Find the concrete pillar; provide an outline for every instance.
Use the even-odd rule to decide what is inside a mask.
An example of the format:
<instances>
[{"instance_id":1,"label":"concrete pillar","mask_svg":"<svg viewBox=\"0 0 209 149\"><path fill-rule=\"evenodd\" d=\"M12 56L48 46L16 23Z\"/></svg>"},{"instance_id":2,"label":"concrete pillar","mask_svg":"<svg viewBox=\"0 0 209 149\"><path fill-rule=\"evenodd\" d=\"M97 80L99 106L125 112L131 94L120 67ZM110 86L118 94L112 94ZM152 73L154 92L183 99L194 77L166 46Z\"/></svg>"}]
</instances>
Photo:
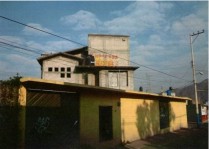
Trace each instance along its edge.
<instances>
[{"instance_id":1,"label":"concrete pillar","mask_svg":"<svg viewBox=\"0 0 209 149\"><path fill-rule=\"evenodd\" d=\"M19 108L18 106L18 148L23 149L25 148L25 131L26 115L26 102L27 92L25 87L23 86L22 85L19 89L19 93L18 104Z\"/></svg>"}]
</instances>

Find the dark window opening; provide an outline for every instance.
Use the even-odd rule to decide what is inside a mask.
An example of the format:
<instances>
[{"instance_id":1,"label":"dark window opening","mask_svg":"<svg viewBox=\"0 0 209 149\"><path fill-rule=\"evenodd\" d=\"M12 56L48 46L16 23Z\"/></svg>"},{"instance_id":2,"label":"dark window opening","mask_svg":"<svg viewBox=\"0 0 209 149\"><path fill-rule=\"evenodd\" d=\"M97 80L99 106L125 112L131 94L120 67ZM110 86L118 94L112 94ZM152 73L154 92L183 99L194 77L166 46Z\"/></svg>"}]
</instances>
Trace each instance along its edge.
<instances>
[{"instance_id":1,"label":"dark window opening","mask_svg":"<svg viewBox=\"0 0 209 149\"><path fill-rule=\"evenodd\" d=\"M127 87L129 84L129 83L128 80L129 82L128 77L128 72L126 70L125 72L126 84Z\"/></svg>"},{"instance_id":2,"label":"dark window opening","mask_svg":"<svg viewBox=\"0 0 209 149\"><path fill-rule=\"evenodd\" d=\"M160 129L163 129L169 127L169 103L168 102L164 102L160 101L159 104L160 119Z\"/></svg>"},{"instance_id":3,"label":"dark window opening","mask_svg":"<svg viewBox=\"0 0 209 149\"><path fill-rule=\"evenodd\" d=\"M65 78L65 73L61 73L60 76L61 78Z\"/></svg>"},{"instance_id":4,"label":"dark window opening","mask_svg":"<svg viewBox=\"0 0 209 149\"><path fill-rule=\"evenodd\" d=\"M49 67L48 70L50 72L52 72L52 67Z\"/></svg>"},{"instance_id":5,"label":"dark window opening","mask_svg":"<svg viewBox=\"0 0 209 149\"><path fill-rule=\"evenodd\" d=\"M65 70L65 68L63 67L61 67L61 72L64 72Z\"/></svg>"},{"instance_id":6,"label":"dark window opening","mask_svg":"<svg viewBox=\"0 0 209 149\"><path fill-rule=\"evenodd\" d=\"M87 73L83 73L84 84L87 85L88 85L88 74Z\"/></svg>"},{"instance_id":7,"label":"dark window opening","mask_svg":"<svg viewBox=\"0 0 209 149\"><path fill-rule=\"evenodd\" d=\"M67 72L71 72L71 67L67 67Z\"/></svg>"},{"instance_id":8,"label":"dark window opening","mask_svg":"<svg viewBox=\"0 0 209 149\"><path fill-rule=\"evenodd\" d=\"M99 73L95 73L95 86L99 86Z\"/></svg>"},{"instance_id":9,"label":"dark window opening","mask_svg":"<svg viewBox=\"0 0 209 149\"><path fill-rule=\"evenodd\" d=\"M59 70L59 68L57 67L55 67L55 72L58 72Z\"/></svg>"},{"instance_id":10,"label":"dark window opening","mask_svg":"<svg viewBox=\"0 0 209 149\"><path fill-rule=\"evenodd\" d=\"M67 78L71 78L71 73L67 73Z\"/></svg>"}]
</instances>

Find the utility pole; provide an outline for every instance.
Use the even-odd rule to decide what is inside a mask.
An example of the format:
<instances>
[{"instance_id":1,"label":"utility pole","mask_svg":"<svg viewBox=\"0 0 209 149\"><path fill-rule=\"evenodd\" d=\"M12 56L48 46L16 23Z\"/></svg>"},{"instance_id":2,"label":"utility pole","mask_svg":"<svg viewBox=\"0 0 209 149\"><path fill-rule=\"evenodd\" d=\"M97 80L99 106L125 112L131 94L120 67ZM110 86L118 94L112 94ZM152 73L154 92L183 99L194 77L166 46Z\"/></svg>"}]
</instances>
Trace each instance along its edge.
<instances>
[{"instance_id":1,"label":"utility pole","mask_svg":"<svg viewBox=\"0 0 209 149\"><path fill-rule=\"evenodd\" d=\"M194 85L195 97L196 113L197 119L197 127L200 127L201 124L199 112L198 103L197 88L196 76L195 69L194 55L193 48L193 44L195 40L199 35L200 34L204 33L204 31L203 29L200 33L199 31L196 33L194 33L190 35L190 41L191 51L191 55L192 61L191 61L193 73L193 81ZM195 37L194 40L192 39L193 35Z\"/></svg>"}]
</instances>

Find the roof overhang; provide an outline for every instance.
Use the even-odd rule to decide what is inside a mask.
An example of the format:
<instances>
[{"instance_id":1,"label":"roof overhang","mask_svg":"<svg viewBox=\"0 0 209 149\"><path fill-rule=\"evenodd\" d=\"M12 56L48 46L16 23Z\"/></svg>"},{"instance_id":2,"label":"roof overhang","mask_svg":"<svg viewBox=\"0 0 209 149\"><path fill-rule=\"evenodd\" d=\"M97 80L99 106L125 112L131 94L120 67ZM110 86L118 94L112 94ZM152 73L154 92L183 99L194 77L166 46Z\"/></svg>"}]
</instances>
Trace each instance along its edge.
<instances>
[{"instance_id":1,"label":"roof overhang","mask_svg":"<svg viewBox=\"0 0 209 149\"><path fill-rule=\"evenodd\" d=\"M78 61L82 61L84 59L73 55L61 52L58 53L52 54L44 56L42 56L38 58L37 59L37 60L41 66L43 62L43 61L49 59L59 56L61 56L71 59Z\"/></svg>"},{"instance_id":2,"label":"roof overhang","mask_svg":"<svg viewBox=\"0 0 209 149\"><path fill-rule=\"evenodd\" d=\"M97 72L102 70L117 71L122 71L133 70L133 71L139 68L140 67L128 66L76 66L76 72Z\"/></svg>"},{"instance_id":3,"label":"roof overhang","mask_svg":"<svg viewBox=\"0 0 209 149\"><path fill-rule=\"evenodd\" d=\"M102 87L85 85L79 84L69 83L65 82L48 80L36 78L21 78L21 84L26 87L27 90L33 90L46 91L48 90L56 92L73 92L80 93L84 91L91 92L104 92L116 94L120 97L118 98L129 98L144 99L148 98L149 99L157 100L174 101L182 101L191 100L190 98L186 97L181 97L165 96L153 93L140 92L136 91L132 91L117 89Z\"/></svg>"}]
</instances>

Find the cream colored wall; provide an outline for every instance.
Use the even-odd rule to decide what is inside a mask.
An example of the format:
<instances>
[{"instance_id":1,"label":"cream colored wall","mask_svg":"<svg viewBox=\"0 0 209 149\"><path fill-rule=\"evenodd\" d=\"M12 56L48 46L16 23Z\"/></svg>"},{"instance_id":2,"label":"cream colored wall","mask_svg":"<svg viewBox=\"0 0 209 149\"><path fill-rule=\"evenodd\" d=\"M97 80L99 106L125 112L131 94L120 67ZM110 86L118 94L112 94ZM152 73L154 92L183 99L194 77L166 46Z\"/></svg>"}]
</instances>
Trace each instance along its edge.
<instances>
[{"instance_id":1,"label":"cream colored wall","mask_svg":"<svg viewBox=\"0 0 209 149\"><path fill-rule=\"evenodd\" d=\"M78 61L72 60L71 59L60 56L59 56L43 61L43 66L42 75L43 79L54 80L66 82L76 83L81 84L83 83L82 74L75 74L73 73L75 68L78 64ZM62 67L66 67L64 68L71 67L71 78L66 78L68 77L62 78L60 76L60 68ZM53 70L55 66L59 68L59 72L54 72L54 70L52 72L48 72L48 67L53 67Z\"/></svg>"},{"instance_id":2,"label":"cream colored wall","mask_svg":"<svg viewBox=\"0 0 209 149\"><path fill-rule=\"evenodd\" d=\"M132 141L144 138L148 136L151 136L158 133L160 131L159 124L159 109L158 107L159 105L158 101L154 100L133 99L121 98L121 122L122 140L123 142Z\"/></svg>"},{"instance_id":3,"label":"cream colored wall","mask_svg":"<svg viewBox=\"0 0 209 149\"><path fill-rule=\"evenodd\" d=\"M87 74L88 76L88 85L96 86L95 85L95 75L93 74Z\"/></svg>"},{"instance_id":4,"label":"cream colored wall","mask_svg":"<svg viewBox=\"0 0 209 149\"><path fill-rule=\"evenodd\" d=\"M170 131L179 130L177 129L184 128L188 128L187 116L186 103L187 102L179 102L171 101L170 104Z\"/></svg>"},{"instance_id":5,"label":"cream colored wall","mask_svg":"<svg viewBox=\"0 0 209 149\"><path fill-rule=\"evenodd\" d=\"M80 132L81 142L85 144L90 144L94 145L101 144L99 141L99 106L112 106L113 108L112 112L113 126L113 138L112 142L120 143L121 134L120 125L120 106L118 106L119 98L114 94L112 94L108 92L108 94L101 92L83 92L80 96Z\"/></svg>"}]
</instances>

